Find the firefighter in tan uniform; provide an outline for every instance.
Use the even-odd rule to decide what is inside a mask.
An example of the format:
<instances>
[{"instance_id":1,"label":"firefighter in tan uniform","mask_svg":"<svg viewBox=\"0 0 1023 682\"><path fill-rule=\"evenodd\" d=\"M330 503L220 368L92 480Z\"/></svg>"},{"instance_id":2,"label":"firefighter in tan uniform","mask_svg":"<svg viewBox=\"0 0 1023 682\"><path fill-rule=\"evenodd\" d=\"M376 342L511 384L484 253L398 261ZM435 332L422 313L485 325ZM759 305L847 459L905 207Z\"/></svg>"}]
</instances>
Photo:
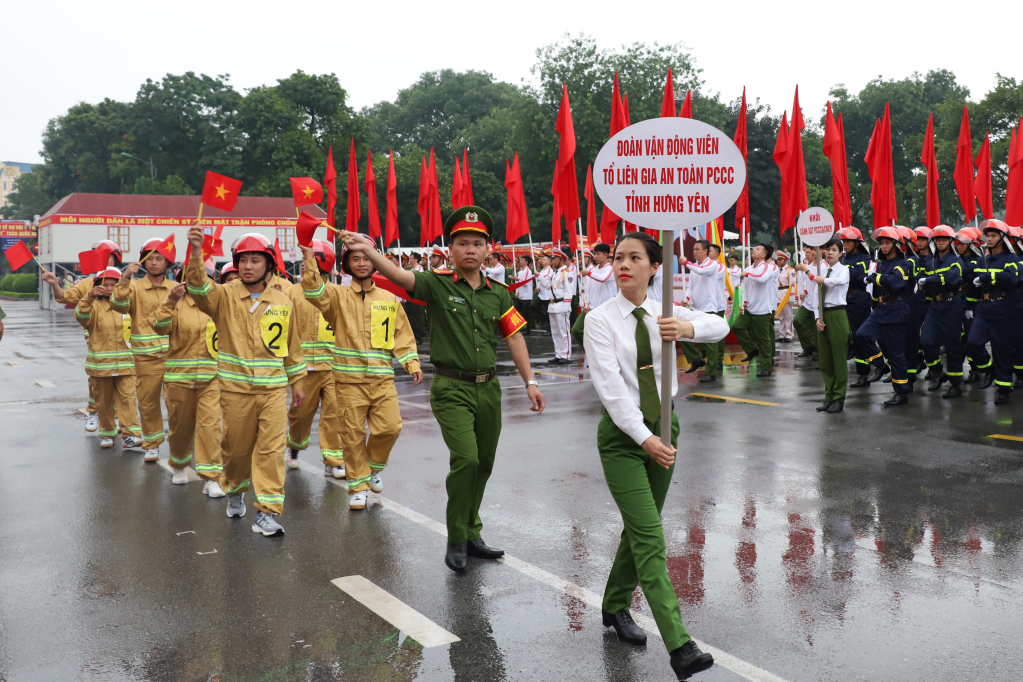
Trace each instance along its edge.
<instances>
[{"instance_id":1,"label":"firefighter in tan uniform","mask_svg":"<svg viewBox=\"0 0 1023 682\"><path fill-rule=\"evenodd\" d=\"M289 428L287 442L290 452L287 461L288 468L297 468L299 464L298 453L310 445L312 422L320 406L319 444L326 475L339 479L346 478L340 435L340 422L332 369L335 332L317 308L306 299L302 287L292 285L287 292L295 307L294 322L300 338L308 373L303 382L304 400L301 406L289 410L288 417ZM328 242L312 240L316 264L324 280L328 280L335 265L336 257L334 249ZM334 284L327 284L327 288L334 288Z\"/></svg>"},{"instance_id":2,"label":"firefighter in tan uniform","mask_svg":"<svg viewBox=\"0 0 1023 682\"><path fill-rule=\"evenodd\" d=\"M157 334L150 324L149 318L166 299L175 283L166 277L167 270L174 263L155 250L165 240L151 239L146 242L140 251L140 262L129 264L109 299L112 307L119 312L131 315L131 344L136 366L135 376L139 416L142 428L142 447L145 451L145 462L158 462L160 444L164 442L165 434L161 398L163 386L164 362L168 347L168 337ZM132 276L144 266L147 276L133 281Z\"/></svg>"},{"instance_id":3,"label":"firefighter in tan uniform","mask_svg":"<svg viewBox=\"0 0 1023 682\"><path fill-rule=\"evenodd\" d=\"M214 499L226 495L218 483L224 471L221 456L222 419L219 384L217 377L217 330L209 315L201 311L183 283L174 286L167 298L152 315L149 322L156 333L169 337L169 347L165 363L164 385L168 416L169 463L173 470L172 484L188 484L186 467L193 458L195 472L205 481L203 493ZM207 273L212 269L207 262Z\"/></svg>"},{"instance_id":4,"label":"firefighter in tan uniform","mask_svg":"<svg viewBox=\"0 0 1023 682\"><path fill-rule=\"evenodd\" d=\"M134 384L135 365L131 350L125 339L124 328L124 315L114 310L109 301L114 286L121 276L121 272L116 268L109 267L94 278L98 285L91 289L79 300L75 309L75 316L80 325L88 332L88 353L86 363L86 372L93 380L97 391L98 427L101 448L111 448L117 432L115 421L115 408L122 436L122 448L132 437L133 429L137 429L138 423L132 388Z\"/></svg>"},{"instance_id":5,"label":"firefighter in tan uniform","mask_svg":"<svg viewBox=\"0 0 1023 682\"><path fill-rule=\"evenodd\" d=\"M233 262L241 278L226 285L215 284L207 275L200 254L203 232L201 227L193 226L187 235L194 254L185 271L187 288L198 308L212 318L218 334L218 374L223 415L222 456L224 471L219 484L228 494L227 516L238 517L245 515L244 492L251 486L255 492L257 513L251 530L269 537L285 532L275 518L283 512L285 469L284 455L287 417L287 385L292 384L292 407L300 407L304 396L301 383L307 372L296 326L291 318L295 307L287 296L266 284L274 271L273 248L266 236L256 233L243 234L232 247Z\"/></svg>"},{"instance_id":6,"label":"firefighter in tan uniform","mask_svg":"<svg viewBox=\"0 0 1023 682\"><path fill-rule=\"evenodd\" d=\"M366 508L369 489L378 494L383 490L381 475L389 460L390 452L400 433L402 425L394 382L393 357L414 377L414 385L419 385L423 377L412 331L403 308L395 295L376 286L372 278L374 267L367 254L341 250L341 271L352 276L351 286L326 286L320 275L313 249L301 246L304 256L303 273L301 286L307 299L320 310L335 332L333 371L338 405L341 415L341 436L349 488L349 507L354 510Z\"/></svg>"}]
</instances>

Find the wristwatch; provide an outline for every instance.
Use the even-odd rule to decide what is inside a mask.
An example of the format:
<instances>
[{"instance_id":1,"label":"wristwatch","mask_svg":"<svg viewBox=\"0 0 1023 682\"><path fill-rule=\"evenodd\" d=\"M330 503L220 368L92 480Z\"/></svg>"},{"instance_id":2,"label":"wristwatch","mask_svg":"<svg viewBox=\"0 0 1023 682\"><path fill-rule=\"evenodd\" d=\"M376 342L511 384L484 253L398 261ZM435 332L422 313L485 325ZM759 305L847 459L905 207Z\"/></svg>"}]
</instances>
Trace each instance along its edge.
<instances>
[{"instance_id":1,"label":"wristwatch","mask_svg":"<svg viewBox=\"0 0 1023 682\"><path fill-rule=\"evenodd\" d=\"M538 382L535 380L529 380L525 382L525 386L528 388L530 386L538 386Z\"/></svg>"}]
</instances>

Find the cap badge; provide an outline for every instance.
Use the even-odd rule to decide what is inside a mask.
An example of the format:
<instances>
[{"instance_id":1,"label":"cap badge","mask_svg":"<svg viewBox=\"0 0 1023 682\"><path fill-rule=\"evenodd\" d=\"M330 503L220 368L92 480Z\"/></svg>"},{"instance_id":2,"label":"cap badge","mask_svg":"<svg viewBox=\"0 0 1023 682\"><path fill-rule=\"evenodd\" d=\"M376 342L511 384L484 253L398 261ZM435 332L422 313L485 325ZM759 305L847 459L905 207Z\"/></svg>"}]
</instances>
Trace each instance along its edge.
<instances>
[{"instance_id":1,"label":"cap badge","mask_svg":"<svg viewBox=\"0 0 1023 682\"><path fill-rule=\"evenodd\" d=\"M475 223L479 221L478 214L473 212L467 212L465 216L464 220L469 223Z\"/></svg>"}]
</instances>

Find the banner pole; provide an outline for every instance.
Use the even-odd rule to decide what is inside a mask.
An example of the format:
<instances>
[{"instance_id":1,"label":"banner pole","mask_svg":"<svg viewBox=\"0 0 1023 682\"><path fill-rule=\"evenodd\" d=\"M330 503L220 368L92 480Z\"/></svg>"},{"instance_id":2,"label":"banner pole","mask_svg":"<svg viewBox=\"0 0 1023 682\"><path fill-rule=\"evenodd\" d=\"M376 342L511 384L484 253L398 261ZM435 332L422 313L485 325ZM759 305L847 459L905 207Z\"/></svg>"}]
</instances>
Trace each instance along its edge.
<instances>
[{"instance_id":1,"label":"banner pole","mask_svg":"<svg viewBox=\"0 0 1023 682\"><path fill-rule=\"evenodd\" d=\"M661 377L661 420L660 436L662 444L670 446L671 442L672 386L673 373L676 369L677 362L674 351L675 343L671 340L662 340ZM668 261L665 255L665 245L672 243L673 231L660 231L660 238L662 253L662 307L661 318L667 318L673 316L673 279L671 270L666 268Z\"/></svg>"},{"instance_id":2,"label":"banner pole","mask_svg":"<svg viewBox=\"0 0 1023 682\"><path fill-rule=\"evenodd\" d=\"M532 240L531 236L531 232L527 232L528 237L529 241L530 253L530 260L534 262L530 262L530 268L534 275L538 274L537 273L535 265L535 254Z\"/></svg>"}]
</instances>

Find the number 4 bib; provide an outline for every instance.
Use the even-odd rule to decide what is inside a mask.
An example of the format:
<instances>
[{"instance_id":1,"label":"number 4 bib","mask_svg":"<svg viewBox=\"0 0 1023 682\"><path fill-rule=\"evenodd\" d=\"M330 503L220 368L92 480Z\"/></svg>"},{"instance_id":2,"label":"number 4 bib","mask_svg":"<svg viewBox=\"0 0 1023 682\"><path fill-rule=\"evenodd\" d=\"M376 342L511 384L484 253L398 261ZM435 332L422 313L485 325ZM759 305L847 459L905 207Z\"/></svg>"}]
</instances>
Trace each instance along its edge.
<instances>
[{"instance_id":1,"label":"number 4 bib","mask_svg":"<svg viewBox=\"0 0 1023 682\"><path fill-rule=\"evenodd\" d=\"M260 327L261 335L264 345L277 357L286 357L288 353L288 335L291 307L286 305L269 305L260 319Z\"/></svg>"},{"instance_id":2,"label":"number 4 bib","mask_svg":"<svg viewBox=\"0 0 1023 682\"><path fill-rule=\"evenodd\" d=\"M378 301L371 304L371 345L375 348L390 350L394 348L395 342L394 340L398 303Z\"/></svg>"}]
</instances>

